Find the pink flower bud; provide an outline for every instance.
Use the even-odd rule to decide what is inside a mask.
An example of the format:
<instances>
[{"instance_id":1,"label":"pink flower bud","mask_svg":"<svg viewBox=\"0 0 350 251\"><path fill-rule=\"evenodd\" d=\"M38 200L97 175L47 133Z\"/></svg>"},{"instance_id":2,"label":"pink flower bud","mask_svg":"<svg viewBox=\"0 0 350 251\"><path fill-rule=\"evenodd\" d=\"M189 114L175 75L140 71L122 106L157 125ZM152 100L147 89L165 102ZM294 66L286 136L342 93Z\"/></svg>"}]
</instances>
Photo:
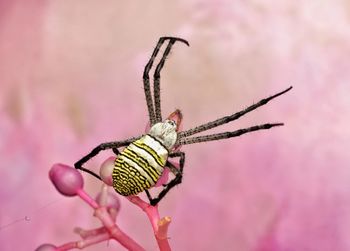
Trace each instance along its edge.
<instances>
[{"instance_id":1,"label":"pink flower bud","mask_svg":"<svg viewBox=\"0 0 350 251\"><path fill-rule=\"evenodd\" d=\"M62 194L66 196L74 196L76 195L78 190L82 189L83 185L83 178L80 172L76 169L72 167L62 164L57 163L53 165L49 173L49 177L58 191Z\"/></svg>"},{"instance_id":2,"label":"pink flower bud","mask_svg":"<svg viewBox=\"0 0 350 251\"><path fill-rule=\"evenodd\" d=\"M111 156L113 157L110 157L103 162L100 168L100 176L103 182L109 186L112 186L113 182L112 177L113 170L115 166L114 163L116 157L115 156Z\"/></svg>"},{"instance_id":3,"label":"pink flower bud","mask_svg":"<svg viewBox=\"0 0 350 251\"><path fill-rule=\"evenodd\" d=\"M40 245L37 249L36 247L35 251L54 251L58 248L57 247L51 244L44 244Z\"/></svg>"},{"instance_id":4,"label":"pink flower bud","mask_svg":"<svg viewBox=\"0 0 350 251\"><path fill-rule=\"evenodd\" d=\"M106 206L108 208L113 208L118 212L120 208L120 200L116 192L114 191L109 191L105 193L107 194L103 194L103 191L99 193L96 198L96 202L98 202L98 204L102 206Z\"/></svg>"},{"instance_id":5,"label":"pink flower bud","mask_svg":"<svg viewBox=\"0 0 350 251\"><path fill-rule=\"evenodd\" d=\"M167 168L165 168L161 176L157 182L154 186L157 187L164 185L168 182L169 178L169 174L170 170ZM179 169L179 164L173 161L168 161L172 164L178 169Z\"/></svg>"},{"instance_id":6,"label":"pink flower bud","mask_svg":"<svg viewBox=\"0 0 350 251\"><path fill-rule=\"evenodd\" d=\"M165 168L161 176L158 180L154 186L157 187L161 186L167 183L169 178L169 172L170 172L168 168Z\"/></svg>"}]
</instances>

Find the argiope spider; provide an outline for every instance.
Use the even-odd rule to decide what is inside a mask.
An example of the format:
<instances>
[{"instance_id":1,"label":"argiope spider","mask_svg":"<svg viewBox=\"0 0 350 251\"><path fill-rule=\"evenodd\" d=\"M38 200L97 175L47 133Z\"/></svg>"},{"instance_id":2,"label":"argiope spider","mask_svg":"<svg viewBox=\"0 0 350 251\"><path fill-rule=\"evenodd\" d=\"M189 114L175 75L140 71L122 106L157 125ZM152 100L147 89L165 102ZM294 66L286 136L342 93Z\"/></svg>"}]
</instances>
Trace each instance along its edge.
<instances>
[{"instance_id":1,"label":"argiope spider","mask_svg":"<svg viewBox=\"0 0 350 251\"><path fill-rule=\"evenodd\" d=\"M99 179L101 179L99 175L81 166L95 156L101 151L111 149L117 155L112 176L114 189L120 194L125 196L134 195L139 193L145 191L150 201L150 205L155 205L175 186L181 183L185 159L185 153L178 150L179 146L196 143L225 139L239 136L243 134L259 130L268 129L277 126L282 126L284 123L270 123L258 125L233 131L194 137L189 137L193 135L233 121L267 103L273 99L289 91L293 87L290 87L283 91L263 99L241 111L235 113L198 126L188 130L179 132L179 128L182 118L181 112L177 110L171 114L164 121L162 120L160 96L160 73L175 41L181 42L189 46L189 44L186 40L175 37L161 37L158 42L144 70L143 77L144 88L151 128L147 134L131 138L121 141L115 141L100 144L96 147L88 154L75 163L75 168L85 171ZM175 176L170 182L165 185L162 191L158 194L157 198L152 198L148 191L148 189L155 185L162 175L164 168L168 168ZM153 99L151 92L149 74L155 59L158 54L161 47L165 41L169 42L154 72L153 93ZM174 158L179 156L179 169L169 162L167 158ZM117 149L121 147L125 147L120 153Z\"/></svg>"}]
</instances>

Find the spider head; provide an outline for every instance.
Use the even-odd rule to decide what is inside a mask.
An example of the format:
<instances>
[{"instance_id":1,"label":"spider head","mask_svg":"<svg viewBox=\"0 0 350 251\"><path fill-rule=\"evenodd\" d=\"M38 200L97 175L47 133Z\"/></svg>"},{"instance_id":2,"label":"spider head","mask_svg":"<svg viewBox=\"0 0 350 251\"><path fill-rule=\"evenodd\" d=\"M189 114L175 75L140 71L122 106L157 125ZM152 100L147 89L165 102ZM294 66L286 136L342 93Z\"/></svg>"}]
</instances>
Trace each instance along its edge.
<instances>
[{"instance_id":1,"label":"spider head","mask_svg":"<svg viewBox=\"0 0 350 251\"><path fill-rule=\"evenodd\" d=\"M181 111L177 109L177 110L169 115L167 119L166 119L162 122L157 123L152 126L149 132L150 135L156 138L169 150L174 147L175 144L177 139L177 133L182 119L182 115Z\"/></svg>"}]
</instances>

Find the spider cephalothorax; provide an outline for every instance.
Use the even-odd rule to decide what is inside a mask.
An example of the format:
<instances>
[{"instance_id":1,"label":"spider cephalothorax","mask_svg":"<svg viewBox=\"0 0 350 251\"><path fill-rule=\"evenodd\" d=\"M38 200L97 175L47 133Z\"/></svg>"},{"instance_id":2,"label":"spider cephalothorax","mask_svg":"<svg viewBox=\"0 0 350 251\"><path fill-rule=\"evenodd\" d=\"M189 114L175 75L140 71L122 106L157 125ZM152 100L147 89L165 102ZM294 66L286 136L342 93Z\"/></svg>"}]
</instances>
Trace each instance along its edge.
<instances>
[{"instance_id":1,"label":"spider cephalothorax","mask_svg":"<svg viewBox=\"0 0 350 251\"><path fill-rule=\"evenodd\" d=\"M120 194L125 196L134 195L139 193L145 191L152 205L156 205L171 189L182 181L182 177L185 158L185 153L178 150L181 145L231 138L247 133L283 125L283 123L270 123L258 125L233 131L194 137L190 136L233 121L267 103L271 100L289 91L293 87L290 87L283 91L268 97L238 112L215 120L185 131L178 131L183 117L179 109L171 114L163 122L161 113L160 92L160 73L173 45L177 41L189 45L187 41L183 39L174 37L161 37L158 42L154 50L150 59L145 67L143 77L144 88L150 122L150 129L147 134L121 141L116 141L103 143L94 148L90 153L75 163L75 168L85 171L100 179L99 175L81 166L86 162L98 154L102 150L112 149L117 155L112 176L114 189ZM147 190L155 185L162 175L165 168L168 168L176 176L172 180L165 185L162 191L158 194L157 198L152 198ZM161 58L154 72L153 95L152 99L149 77L149 72L158 53L165 41L169 41ZM179 168L177 168L167 159L179 157ZM121 152L117 149L121 147L125 147Z\"/></svg>"}]
</instances>

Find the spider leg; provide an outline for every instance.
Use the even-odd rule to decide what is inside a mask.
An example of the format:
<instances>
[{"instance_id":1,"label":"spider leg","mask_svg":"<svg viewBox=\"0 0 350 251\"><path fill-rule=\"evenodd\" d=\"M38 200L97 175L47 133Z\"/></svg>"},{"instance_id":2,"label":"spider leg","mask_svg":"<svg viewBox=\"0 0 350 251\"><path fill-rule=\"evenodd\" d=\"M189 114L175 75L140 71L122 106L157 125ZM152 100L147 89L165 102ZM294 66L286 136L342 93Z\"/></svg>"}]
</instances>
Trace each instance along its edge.
<instances>
[{"instance_id":1,"label":"spider leg","mask_svg":"<svg viewBox=\"0 0 350 251\"><path fill-rule=\"evenodd\" d=\"M173 169L176 169L176 171L175 178L170 181L158 195L157 198L152 198L147 190L146 193L150 201L150 204L153 206L157 205L164 196L175 186L181 183L182 181L183 171L185 160L185 153L183 152L174 152L169 154L169 158L180 157L179 164L180 164L180 168L178 169L172 164L168 161L167 162L166 166L170 168L173 173Z\"/></svg>"},{"instance_id":2,"label":"spider leg","mask_svg":"<svg viewBox=\"0 0 350 251\"><path fill-rule=\"evenodd\" d=\"M177 41L184 43L189 47L189 43L185 40L180 38L174 37L161 37L154 52L158 53L160 46L159 47L157 46L163 44L165 40L169 40L169 42L164 52L162 57L157 66L154 73L154 92L155 112L155 117L156 121L154 122L161 122L162 120L161 110L160 93L160 73L164 65L166 59L169 54L174 43Z\"/></svg>"},{"instance_id":3,"label":"spider leg","mask_svg":"<svg viewBox=\"0 0 350 251\"><path fill-rule=\"evenodd\" d=\"M144 69L143 77L144 91L145 93L147 106L149 115L150 123L151 126L155 124L155 113L153 103L150 86L149 76L149 72L152 67L154 60L158 52L161 45L162 45L159 41L155 48L151 57L146 65Z\"/></svg>"},{"instance_id":4,"label":"spider leg","mask_svg":"<svg viewBox=\"0 0 350 251\"><path fill-rule=\"evenodd\" d=\"M178 139L181 141L180 139L186 137L190 136L197 133L211 129L216 127L230 122L234 120L236 120L242 116L266 104L273 99L287 92L292 89L292 86L285 90L278 93L269 97L265 98L254 104L250 106L245 109L231 115L223 117L218 119L201 125L191 129L184 131L178 133Z\"/></svg>"},{"instance_id":5,"label":"spider leg","mask_svg":"<svg viewBox=\"0 0 350 251\"><path fill-rule=\"evenodd\" d=\"M148 190L145 190L145 192L150 202L153 200L153 199L150 194Z\"/></svg>"},{"instance_id":6,"label":"spider leg","mask_svg":"<svg viewBox=\"0 0 350 251\"><path fill-rule=\"evenodd\" d=\"M196 137L184 138L180 139L178 143L180 145L192 144L197 143L211 141L225 139L233 137L237 137L243 134L249 133L255 131L267 129L269 129L276 126L281 126L285 125L282 123L269 123L267 124L263 124L237 130L236 131L219 133L215 134L200 136Z\"/></svg>"},{"instance_id":7,"label":"spider leg","mask_svg":"<svg viewBox=\"0 0 350 251\"><path fill-rule=\"evenodd\" d=\"M140 137L135 137L123 141L119 141L103 143L94 148L91 152L82 158L74 164L75 168L83 171L88 173L101 180L100 176L90 170L87 169L82 166L84 164L95 156L101 151L109 149L112 149L115 153L119 153L118 149L117 148L128 145L129 144L139 138Z\"/></svg>"},{"instance_id":8,"label":"spider leg","mask_svg":"<svg viewBox=\"0 0 350 251\"><path fill-rule=\"evenodd\" d=\"M112 151L117 155L121 154L120 153L117 147L113 148L112 147Z\"/></svg>"}]
</instances>

